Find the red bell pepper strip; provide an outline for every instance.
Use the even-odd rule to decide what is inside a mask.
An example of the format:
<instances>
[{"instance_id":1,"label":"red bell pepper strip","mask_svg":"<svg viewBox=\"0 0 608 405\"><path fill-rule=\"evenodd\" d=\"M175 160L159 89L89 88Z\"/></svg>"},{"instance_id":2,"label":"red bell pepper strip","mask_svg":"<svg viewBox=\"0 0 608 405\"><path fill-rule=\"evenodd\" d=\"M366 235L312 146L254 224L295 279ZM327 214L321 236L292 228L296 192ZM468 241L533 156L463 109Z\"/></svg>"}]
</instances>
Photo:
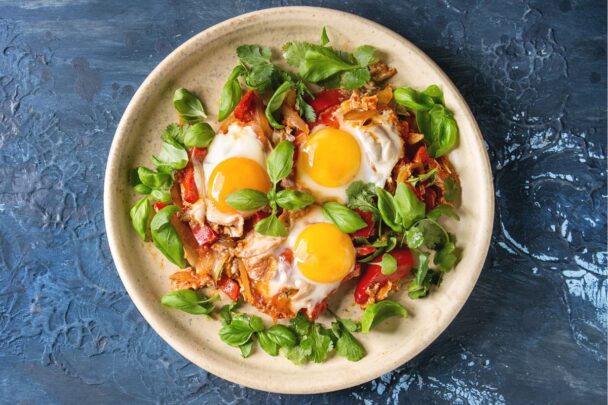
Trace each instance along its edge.
<instances>
[{"instance_id":1,"label":"red bell pepper strip","mask_svg":"<svg viewBox=\"0 0 608 405\"><path fill-rule=\"evenodd\" d=\"M217 283L217 287L222 291L233 301L237 301L240 292L240 288L238 283L224 274L222 274L221 278Z\"/></svg>"},{"instance_id":2,"label":"red bell pepper strip","mask_svg":"<svg viewBox=\"0 0 608 405\"><path fill-rule=\"evenodd\" d=\"M193 235L200 246L211 244L216 241L218 237L212 228L207 225L194 225L196 226L191 226L191 228Z\"/></svg>"},{"instance_id":3,"label":"red bell pepper strip","mask_svg":"<svg viewBox=\"0 0 608 405\"><path fill-rule=\"evenodd\" d=\"M190 155L190 157L191 161L195 161L199 163L202 163L207 154L207 148L203 148L193 147L189 149Z\"/></svg>"},{"instance_id":4,"label":"red bell pepper strip","mask_svg":"<svg viewBox=\"0 0 608 405\"><path fill-rule=\"evenodd\" d=\"M330 107L340 104L344 100L349 96L343 91L338 89L328 89L320 92L316 94L314 99L309 101L309 103L314 109L315 113L319 114Z\"/></svg>"},{"instance_id":5,"label":"red bell pepper strip","mask_svg":"<svg viewBox=\"0 0 608 405\"><path fill-rule=\"evenodd\" d=\"M370 212L365 212L358 209L354 209L361 217L366 223L367 227L358 230L352 234L352 237L359 238L357 237L366 238L370 237L375 229L375 224L373 220L373 214Z\"/></svg>"},{"instance_id":6,"label":"red bell pepper strip","mask_svg":"<svg viewBox=\"0 0 608 405\"><path fill-rule=\"evenodd\" d=\"M154 210L157 212L161 210L169 204L164 203L159 201L159 202L154 203L153 206Z\"/></svg>"},{"instance_id":7,"label":"red bell pepper strip","mask_svg":"<svg viewBox=\"0 0 608 405\"><path fill-rule=\"evenodd\" d=\"M313 123L309 123L309 128L311 129L318 125L323 125L334 128L339 129L339 123L338 119L334 116L334 112L339 108L339 105L334 105L324 110L324 111L317 115L317 119Z\"/></svg>"},{"instance_id":8,"label":"red bell pepper strip","mask_svg":"<svg viewBox=\"0 0 608 405\"><path fill-rule=\"evenodd\" d=\"M191 204L195 203L199 197L197 188L194 176L194 169L192 164L190 162L179 174L179 180L181 188L182 195L182 199L187 202Z\"/></svg>"},{"instance_id":9,"label":"red bell pepper strip","mask_svg":"<svg viewBox=\"0 0 608 405\"><path fill-rule=\"evenodd\" d=\"M256 104L258 100L258 95L252 90L248 90L237 105L234 110L234 116L241 121L245 122L249 122L253 120L255 116Z\"/></svg>"},{"instance_id":10,"label":"red bell pepper strip","mask_svg":"<svg viewBox=\"0 0 608 405\"><path fill-rule=\"evenodd\" d=\"M354 295L356 304L362 305L368 302L369 298L367 291L377 284L381 286L385 284L389 281L397 281L409 275L414 264L414 260L411 251L407 248L400 248L389 253L397 260L397 268L395 272L389 275L383 275L380 264L382 257L380 256L370 263L366 272L357 285Z\"/></svg>"},{"instance_id":11,"label":"red bell pepper strip","mask_svg":"<svg viewBox=\"0 0 608 405\"><path fill-rule=\"evenodd\" d=\"M370 254L375 252L376 250L376 248L370 245L364 245L366 246L361 246L356 248L356 255L361 257L364 256L370 255Z\"/></svg>"}]
</instances>

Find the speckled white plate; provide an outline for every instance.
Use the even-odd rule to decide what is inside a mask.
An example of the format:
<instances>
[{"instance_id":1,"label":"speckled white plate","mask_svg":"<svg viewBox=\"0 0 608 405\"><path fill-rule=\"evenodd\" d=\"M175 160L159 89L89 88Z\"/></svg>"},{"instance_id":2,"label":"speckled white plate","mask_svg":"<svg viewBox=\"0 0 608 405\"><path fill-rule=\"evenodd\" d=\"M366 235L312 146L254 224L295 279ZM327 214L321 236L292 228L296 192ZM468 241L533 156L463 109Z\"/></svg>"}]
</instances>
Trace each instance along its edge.
<instances>
[{"instance_id":1,"label":"speckled white plate","mask_svg":"<svg viewBox=\"0 0 608 405\"><path fill-rule=\"evenodd\" d=\"M105 221L112 254L120 276L129 294L144 317L163 339L184 356L207 371L233 382L265 391L285 393L319 393L351 387L373 379L407 362L430 344L452 321L472 291L484 263L490 239L493 220L493 190L489 162L478 126L464 100L447 76L421 51L399 35L369 20L342 12L321 8L288 7L263 10L233 18L206 30L183 44L158 65L142 84L129 104L119 125L110 151L105 179L104 198ZM169 289L168 278L175 268L150 244L144 244L130 227L129 210L136 197L127 182L128 168L150 164L149 157L160 149L160 130L176 119L171 100L175 88L186 87L202 97L213 123L217 112L220 89L237 60L235 50L238 45L248 43L272 46L276 53L285 42L296 40L318 42L322 26L326 26L333 46L349 50L361 44L369 44L381 50L385 61L398 69L398 74L390 83L423 88L434 83L443 89L447 106L454 112L461 134L460 146L449 155L461 178L463 191L461 221L449 224L464 251L462 259L455 270L446 275L440 288L426 299L414 301L408 299L405 293L398 297L413 314L409 319L392 319L366 336L357 334L369 354L356 364L336 356L323 364L296 366L282 357L270 357L259 349L249 359L242 359L239 350L225 345L218 337L220 322L162 307L158 301ZM331 307L354 319L361 313L353 304L351 284L342 288L331 301Z\"/></svg>"}]
</instances>

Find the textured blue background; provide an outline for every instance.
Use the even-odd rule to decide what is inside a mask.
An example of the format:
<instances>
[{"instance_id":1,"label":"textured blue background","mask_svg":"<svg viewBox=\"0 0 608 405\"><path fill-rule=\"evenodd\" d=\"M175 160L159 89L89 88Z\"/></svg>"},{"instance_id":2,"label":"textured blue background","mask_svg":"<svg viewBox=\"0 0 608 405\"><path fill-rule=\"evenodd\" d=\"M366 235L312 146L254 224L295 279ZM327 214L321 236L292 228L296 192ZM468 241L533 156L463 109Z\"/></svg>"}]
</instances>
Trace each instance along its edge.
<instances>
[{"instance_id":1,"label":"textured blue background","mask_svg":"<svg viewBox=\"0 0 608 405\"><path fill-rule=\"evenodd\" d=\"M125 1L34 0L0 2L0 402L45 403L234 403L243 400L273 403L513 403L606 403L607 264L606 237L606 11L603 1L434 1L410 2L320 1L308 4L333 7L371 18L405 36L429 54L452 78L471 106L487 142L495 178L497 204L494 234L486 266L473 293L460 315L440 338L414 360L379 379L350 390L318 396L296 397L266 394L230 384L197 368L177 354L152 331L130 301L117 275L108 248L103 224L102 189L105 159L121 114L145 76L173 49L201 30L237 14L273 6L302 4L296 1Z\"/></svg>"}]
</instances>

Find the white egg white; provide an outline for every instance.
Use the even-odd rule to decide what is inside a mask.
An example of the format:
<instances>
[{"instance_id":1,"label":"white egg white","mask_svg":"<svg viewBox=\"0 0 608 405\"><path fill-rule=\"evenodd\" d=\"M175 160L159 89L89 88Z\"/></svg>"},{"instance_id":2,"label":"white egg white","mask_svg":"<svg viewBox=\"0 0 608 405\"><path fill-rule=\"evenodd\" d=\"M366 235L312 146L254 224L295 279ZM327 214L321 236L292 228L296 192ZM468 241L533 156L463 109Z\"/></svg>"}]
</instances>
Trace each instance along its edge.
<instances>
[{"instance_id":1,"label":"white egg white","mask_svg":"<svg viewBox=\"0 0 608 405\"><path fill-rule=\"evenodd\" d=\"M395 113L387 110L381 114L381 122L366 126L355 126L337 114L340 125L340 130L350 133L358 142L361 152L361 161L359 171L352 182L359 180L372 183L383 188L395 165L403 155L403 141L397 128L392 122L396 121L388 116ZM345 203L347 199L346 190L350 183L337 187L328 187L318 184L306 173L298 173L298 183L312 193L318 201L325 201L332 200ZM324 128L324 126L317 126L311 135Z\"/></svg>"}]
</instances>

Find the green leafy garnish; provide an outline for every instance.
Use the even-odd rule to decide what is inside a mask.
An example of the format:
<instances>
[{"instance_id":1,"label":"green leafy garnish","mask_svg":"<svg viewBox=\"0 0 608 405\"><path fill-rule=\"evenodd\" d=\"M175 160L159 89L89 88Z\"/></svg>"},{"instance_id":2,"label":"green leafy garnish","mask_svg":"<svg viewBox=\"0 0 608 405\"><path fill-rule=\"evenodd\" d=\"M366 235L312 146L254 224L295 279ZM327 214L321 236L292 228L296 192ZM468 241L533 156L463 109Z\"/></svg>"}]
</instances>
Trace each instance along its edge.
<instances>
[{"instance_id":1,"label":"green leafy garnish","mask_svg":"<svg viewBox=\"0 0 608 405\"><path fill-rule=\"evenodd\" d=\"M195 315L208 315L213 311L214 307L213 302L217 301L220 299L218 295L209 298L199 295L196 291L187 289L170 292L161 298L161 304L165 306L177 309Z\"/></svg>"},{"instance_id":2,"label":"green leafy garnish","mask_svg":"<svg viewBox=\"0 0 608 405\"><path fill-rule=\"evenodd\" d=\"M208 117L207 116L202 103L199 98L186 89L180 88L174 92L173 103L175 108L183 120L188 123L193 123L200 122Z\"/></svg>"},{"instance_id":3,"label":"green leafy garnish","mask_svg":"<svg viewBox=\"0 0 608 405\"><path fill-rule=\"evenodd\" d=\"M301 209L315 202L313 195L295 190L285 189L280 191L276 195L276 202L278 206L285 209L292 210Z\"/></svg>"},{"instance_id":4,"label":"green leafy garnish","mask_svg":"<svg viewBox=\"0 0 608 405\"><path fill-rule=\"evenodd\" d=\"M288 233L286 227L277 217L273 214L256 223L255 230L262 235L282 237L286 237Z\"/></svg>"},{"instance_id":5,"label":"green leafy garnish","mask_svg":"<svg viewBox=\"0 0 608 405\"><path fill-rule=\"evenodd\" d=\"M347 206L352 209L358 209L364 212L369 212L373 213L373 218L376 222L380 217L380 213L375 202L376 197L375 184L370 182L369 184L359 180L350 184L346 191L348 201Z\"/></svg>"},{"instance_id":6,"label":"green leafy garnish","mask_svg":"<svg viewBox=\"0 0 608 405\"><path fill-rule=\"evenodd\" d=\"M344 357L350 361L356 362L363 358L367 354L364 348L359 341L355 339L355 338L347 328L343 326L343 322L338 322L339 325L341 325L340 332L341 334L336 342L336 353L340 356Z\"/></svg>"},{"instance_id":7,"label":"green leafy garnish","mask_svg":"<svg viewBox=\"0 0 608 405\"><path fill-rule=\"evenodd\" d=\"M408 229L413 223L419 219L424 218L425 214L425 204L421 201L418 198L412 189L403 183L399 183L394 196L394 201L398 216L400 220L402 229Z\"/></svg>"},{"instance_id":8,"label":"green leafy garnish","mask_svg":"<svg viewBox=\"0 0 608 405\"><path fill-rule=\"evenodd\" d=\"M249 189L240 189L230 194L226 199L226 201L231 207L240 211L249 211L256 210L263 207L268 204L268 200L267 195L257 190Z\"/></svg>"},{"instance_id":9,"label":"green leafy garnish","mask_svg":"<svg viewBox=\"0 0 608 405\"><path fill-rule=\"evenodd\" d=\"M361 329L363 333L368 333L374 326L391 317L400 316L406 318L408 315L406 308L396 301L388 300L384 300L367 306L363 315L361 323Z\"/></svg>"},{"instance_id":10,"label":"green leafy garnish","mask_svg":"<svg viewBox=\"0 0 608 405\"><path fill-rule=\"evenodd\" d=\"M327 45L330 41L326 31L326 27L323 27L322 31L321 36L320 42L322 46L323 46Z\"/></svg>"},{"instance_id":11,"label":"green leafy garnish","mask_svg":"<svg viewBox=\"0 0 608 405\"><path fill-rule=\"evenodd\" d=\"M172 205L168 205L159 211L153 218L150 225L152 240L155 246L173 263L182 268L187 266L184 255L183 245L170 221L171 216L175 213L179 211L179 207Z\"/></svg>"},{"instance_id":12,"label":"green leafy garnish","mask_svg":"<svg viewBox=\"0 0 608 405\"><path fill-rule=\"evenodd\" d=\"M196 123L188 127L185 131L183 142L186 147L189 148L195 147L202 148L208 147L214 139L215 132L211 126L207 123Z\"/></svg>"},{"instance_id":13,"label":"green leafy garnish","mask_svg":"<svg viewBox=\"0 0 608 405\"><path fill-rule=\"evenodd\" d=\"M395 257L388 253L385 253L382 257L382 259L380 263L381 269L382 274L386 275L390 275L394 273L396 271L397 267L397 262L395 258Z\"/></svg>"},{"instance_id":14,"label":"green leafy garnish","mask_svg":"<svg viewBox=\"0 0 608 405\"><path fill-rule=\"evenodd\" d=\"M367 223L356 212L341 204L336 202L328 202L323 204L322 211L325 217L330 220L343 232L348 233L352 233L360 229L367 227Z\"/></svg>"},{"instance_id":15,"label":"green leafy garnish","mask_svg":"<svg viewBox=\"0 0 608 405\"><path fill-rule=\"evenodd\" d=\"M164 141L162 145L161 152L158 157L156 161L160 163L160 165L169 167L173 170L178 170L183 168L187 165L188 161L188 154L186 150L182 145L172 138L168 137Z\"/></svg>"},{"instance_id":16,"label":"green leafy garnish","mask_svg":"<svg viewBox=\"0 0 608 405\"><path fill-rule=\"evenodd\" d=\"M270 124L274 128L281 129L285 126L277 122L273 114L278 110L279 110L288 92L291 88L291 82L285 81L278 87L274 93L269 101L265 110L265 114Z\"/></svg>"},{"instance_id":17,"label":"green leafy garnish","mask_svg":"<svg viewBox=\"0 0 608 405\"><path fill-rule=\"evenodd\" d=\"M147 238L147 229L150 215L151 211L151 206L149 201L147 197L144 197L139 200L136 203L130 210L130 215L133 226L140 238L145 241Z\"/></svg>"},{"instance_id":18,"label":"green leafy garnish","mask_svg":"<svg viewBox=\"0 0 608 405\"><path fill-rule=\"evenodd\" d=\"M242 96L242 90L238 79L245 71L245 67L239 64L232 71L222 89L220 96L220 104L218 116L218 120L222 121L227 118L237 105Z\"/></svg>"},{"instance_id":19,"label":"green leafy garnish","mask_svg":"<svg viewBox=\"0 0 608 405\"><path fill-rule=\"evenodd\" d=\"M247 319L242 317L232 319L230 323L222 327L219 332L220 338L221 340L229 345L236 347L246 344L251 338L254 332Z\"/></svg>"},{"instance_id":20,"label":"green leafy garnish","mask_svg":"<svg viewBox=\"0 0 608 405\"><path fill-rule=\"evenodd\" d=\"M242 45L237 48L237 55L245 68L245 82L249 88L260 91L266 90L272 83L272 78L275 68L271 61L271 50L267 47L262 47L255 45Z\"/></svg>"},{"instance_id":21,"label":"green leafy garnish","mask_svg":"<svg viewBox=\"0 0 608 405\"><path fill-rule=\"evenodd\" d=\"M293 143L286 141L282 141L277 145L269 155L266 162L268 174L271 181L275 184L290 174L293 166L294 147Z\"/></svg>"}]
</instances>

